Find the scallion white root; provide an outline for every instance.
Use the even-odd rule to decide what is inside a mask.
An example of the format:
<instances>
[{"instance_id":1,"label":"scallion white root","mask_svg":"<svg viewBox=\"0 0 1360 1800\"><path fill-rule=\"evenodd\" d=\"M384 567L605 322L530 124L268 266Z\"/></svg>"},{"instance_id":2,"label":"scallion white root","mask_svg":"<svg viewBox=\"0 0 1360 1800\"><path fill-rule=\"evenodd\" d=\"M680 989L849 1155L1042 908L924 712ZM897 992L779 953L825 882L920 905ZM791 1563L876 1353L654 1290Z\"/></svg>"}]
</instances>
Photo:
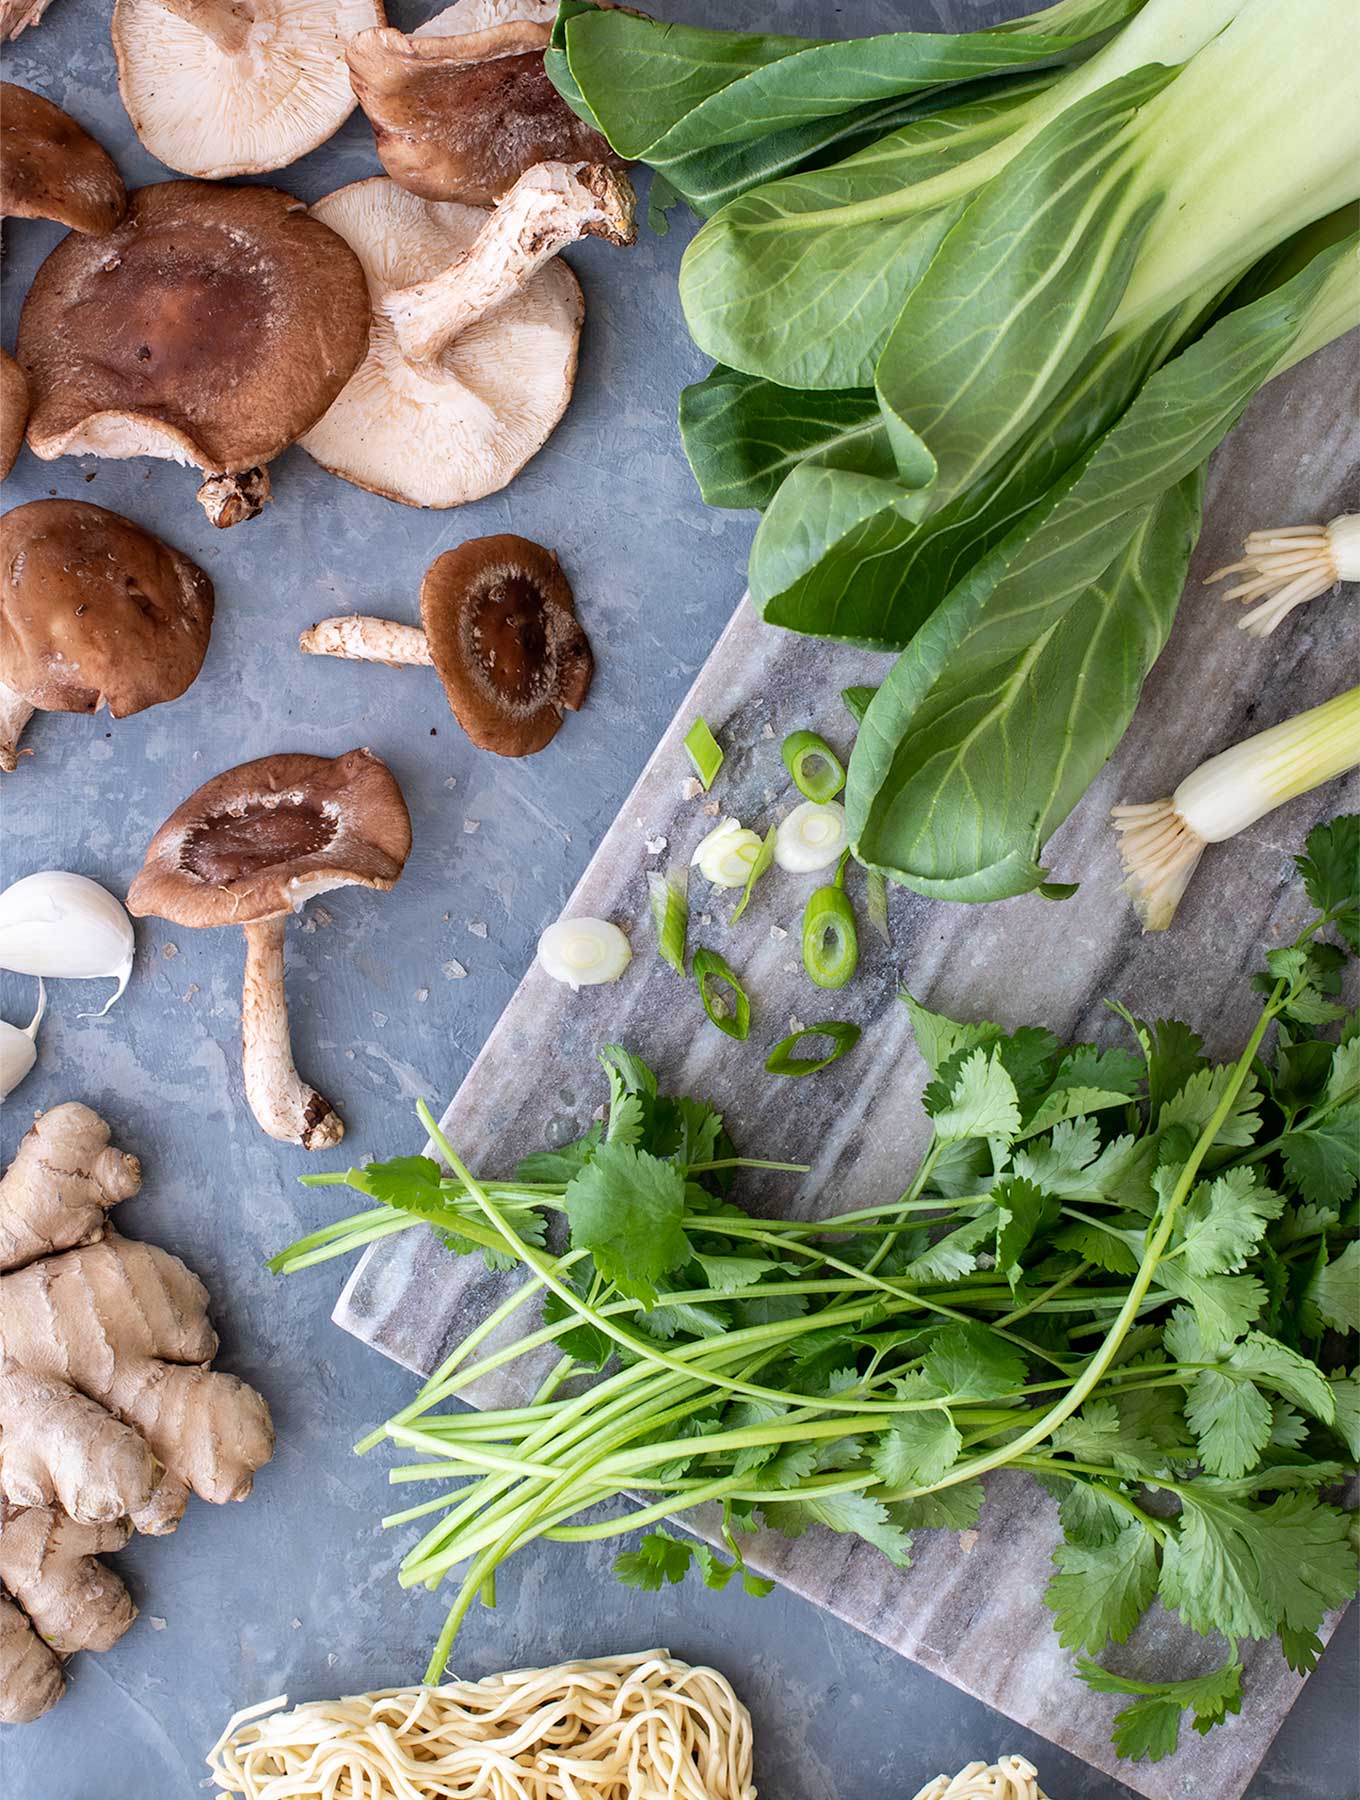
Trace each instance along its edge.
<instances>
[{"instance_id":1,"label":"scallion white root","mask_svg":"<svg viewBox=\"0 0 1360 1800\"><path fill-rule=\"evenodd\" d=\"M822 803L806 801L795 808L778 826L774 851L776 864L787 872L800 874L817 872L829 867L839 859L846 847L846 827L844 808L836 801Z\"/></svg>"},{"instance_id":2,"label":"scallion white root","mask_svg":"<svg viewBox=\"0 0 1360 1800\"><path fill-rule=\"evenodd\" d=\"M728 817L706 835L694 851L691 861L705 879L717 886L732 889L745 887L762 849L762 840L753 830L743 827L737 819Z\"/></svg>"},{"instance_id":3,"label":"scallion white root","mask_svg":"<svg viewBox=\"0 0 1360 1800\"><path fill-rule=\"evenodd\" d=\"M632 951L626 935L612 922L594 918L577 918L557 921L543 932L538 942L537 957L540 966L550 977L571 987L574 992L582 987L614 982L619 979L631 961Z\"/></svg>"},{"instance_id":4,"label":"scallion white root","mask_svg":"<svg viewBox=\"0 0 1360 1800\"><path fill-rule=\"evenodd\" d=\"M1360 765L1360 686L1325 703L1254 736L1209 759L1184 780L1170 797L1148 804L1115 806L1111 818L1122 837L1121 850L1127 889L1146 931L1166 930L1207 845L1233 837L1282 804Z\"/></svg>"},{"instance_id":5,"label":"scallion white root","mask_svg":"<svg viewBox=\"0 0 1360 1800\"><path fill-rule=\"evenodd\" d=\"M1242 577L1222 597L1252 605L1252 609L1238 620L1239 628L1259 637L1271 634L1293 609L1334 590L1340 583L1360 580L1360 514L1341 514L1326 526L1304 525L1252 532L1244 542L1242 559L1216 571L1206 578L1206 586L1236 575Z\"/></svg>"}]
</instances>

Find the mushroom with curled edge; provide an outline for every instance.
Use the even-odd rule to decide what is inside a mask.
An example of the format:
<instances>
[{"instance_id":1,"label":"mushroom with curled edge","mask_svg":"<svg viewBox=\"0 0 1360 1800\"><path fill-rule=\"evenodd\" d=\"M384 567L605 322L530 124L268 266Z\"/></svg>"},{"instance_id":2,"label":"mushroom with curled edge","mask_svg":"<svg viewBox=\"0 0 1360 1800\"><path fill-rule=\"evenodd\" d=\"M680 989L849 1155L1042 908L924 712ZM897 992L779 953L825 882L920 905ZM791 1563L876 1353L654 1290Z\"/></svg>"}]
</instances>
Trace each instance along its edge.
<instances>
[{"instance_id":1,"label":"mushroom with curled edge","mask_svg":"<svg viewBox=\"0 0 1360 1800\"><path fill-rule=\"evenodd\" d=\"M432 664L443 683L452 710L473 744L509 758L542 750L557 734L565 709L579 710L590 687L594 666L590 644L576 616L572 591L554 553L530 541L507 533L471 541L438 557L423 578L420 596L423 630L386 620L354 616L324 620L299 639L303 652L398 664Z\"/></svg>"},{"instance_id":2,"label":"mushroom with curled edge","mask_svg":"<svg viewBox=\"0 0 1360 1800\"><path fill-rule=\"evenodd\" d=\"M378 155L389 177L422 198L492 205L534 164L548 160L606 162L616 160L605 138L572 112L550 82L543 63L557 6L537 0L461 0L408 35L391 28L365 29L350 40L346 54L355 93L373 128Z\"/></svg>"},{"instance_id":3,"label":"mushroom with curled edge","mask_svg":"<svg viewBox=\"0 0 1360 1800\"><path fill-rule=\"evenodd\" d=\"M344 51L351 34L384 24L382 0L116 0L111 27L120 94L136 132L149 151L170 168L200 178L219 178L284 168L329 139L355 107Z\"/></svg>"},{"instance_id":4,"label":"mushroom with curled edge","mask_svg":"<svg viewBox=\"0 0 1360 1800\"><path fill-rule=\"evenodd\" d=\"M21 449L29 410L28 384L21 367L6 351L0 348L0 481L8 476Z\"/></svg>"},{"instance_id":5,"label":"mushroom with curled edge","mask_svg":"<svg viewBox=\"0 0 1360 1800\"><path fill-rule=\"evenodd\" d=\"M247 943L243 1006L243 1070L247 1099L259 1124L271 1137L315 1150L331 1147L343 1136L344 1125L327 1100L299 1078L292 1055L283 976L285 921L313 896L351 884L386 892L402 873L411 845L410 818L398 783L383 761L362 747L333 758L280 753L241 765L212 778L184 801L156 833L126 899L133 916L157 916L184 927L242 926Z\"/></svg>"},{"instance_id":6,"label":"mushroom with curled edge","mask_svg":"<svg viewBox=\"0 0 1360 1800\"><path fill-rule=\"evenodd\" d=\"M279 189L172 180L134 191L123 223L99 239L67 235L40 265L21 312L17 349L30 389L29 446L44 461L78 453L121 458L147 455L198 466L207 476L198 495L213 524L230 525L259 512L269 491L265 464L321 418L361 362L368 342L369 304L363 269L345 242Z\"/></svg>"},{"instance_id":7,"label":"mushroom with curled edge","mask_svg":"<svg viewBox=\"0 0 1360 1800\"><path fill-rule=\"evenodd\" d=\"M0 521L0 771L15 769L20 735L34 710L95 714L103 705L119 720L182 695L197 677L209 643L214 607L213 584L195 563L121 515L83 501L40 500L12 509Z\"/></svg>"},{"instance_id":8,"label":"mushroom with curled edge","mask_svg":"<svg viewBox=\"0 0 1360 1800\"><path fill-rule=\"evenodd\" d=\"M100 144L65 111L40 94L5 81L0 84L0 216L50 219L87 235L109 232L123 218L128 198L116 166Z\"/></svg>"},{"instance_id":9,"label":"mushroom with curled edge","mask_svg":"<svg viewBox=\"0 0 1360 1800\"><path fill-rule=\"evenodd\" d=\"M546 441L567 407L574 384L584 305L577 279L556 252L587 234L625 245L634 241L634 196L625 176L603 166L543 162L522 175L493 211L422 199L379 177L340 189L313 206L313 217L344 237L364 265L374 315L366 360L324 417L301 437L303 446L323 467L364 488L412 506L448 508L502 489Z\"/></svg>"}]
</instances>

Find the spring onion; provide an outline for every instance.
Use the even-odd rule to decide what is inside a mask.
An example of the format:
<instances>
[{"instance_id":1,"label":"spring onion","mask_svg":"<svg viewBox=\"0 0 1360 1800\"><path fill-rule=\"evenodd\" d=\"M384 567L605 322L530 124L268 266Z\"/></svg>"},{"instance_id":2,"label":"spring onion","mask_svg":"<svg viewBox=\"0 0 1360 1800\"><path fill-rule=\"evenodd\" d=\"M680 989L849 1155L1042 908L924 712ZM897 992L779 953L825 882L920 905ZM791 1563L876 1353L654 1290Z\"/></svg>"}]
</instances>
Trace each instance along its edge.
<instances>
[{"instance_id":1,"label":"spring onion","mask_svg":"<svg viewBox=\"0 0 1360 1800\"><path fill-rule=\"evenodd\" d=\"M766 1060L765 1069L769 1073L792 1077L802 1077L821 1070L855 1047L861 1035L860 1027L847 1021L825 1021L804 1027L792 1033L778 1044ZM800 1057L795 1054L797 1047L806 1040L820 1037L832 1039L832 1049L820 1057Z\"/></svg>"},{"instance_id":2,"label":"spring onion","mask_svg":"<svg viewBox=\"0 0 1360 1800\"><path fill-rule=\"evenodd\" d=\"M876 933L888 947L893 946L888 914L887 881L881 871L869 868L866 872L866 910L870 924Z\"/></svg>"},{"instance_id":3,"label":"spring onion","mask_svg":"<svg viewBox=\"0 0 1360 1800\"><path fill-rule=\"evenodd\" d=\"M841 699L857 725L861 723L878 689L870 686L851 686L842 690Z\"/></svg>"},{"instance_id":4,"label":"spring onion","mask_svg":"<svg viewBox=\"0 0 1360 1800\"><path fill-rule=\"evenodd\" d=\"M761 853L763 843L755 832L742 826L736 818L725 818L700 842L693 854L692 865L697 866L704 877L715 885L728 888L744 888Z\"/></svg>"},{"instance_id":5,"label":"spring onion","mask_svg":"<svg viewBox=\"0 0 1360 1800\"><path fill-rule=\"evenodd\" d=\"M846 847L846 828L844 808L834 800L823 804L806 801L794 809L778 826L774 854L778 867L795 874L813 873L829 867L839 859Z\"/></svg>"},{"instance_id":6,"label":"spring onion","mask_svg":"<svg viewBox=\"0 0 1360 1800\"><path fill-rule=\"evenodd\" d=\"M733 912L730 923L736 924L744 912L757 883L773 863L776 834L776 829L772 826L761 843L760 850L750 868L741 898Z\"/></svg>"},{"instance_id":7,"label":"spring onion","mask_svg":"<svg viewBox=\"0 0 1360 1800\"><path fill-rule=\"evenodd\" d=\"M845 865L847 858L843 857L834 882L815 891L806 904L802 925L802 957L807 974L816 985L825 989L839 989L849 981L858 963L858 937L853 908L844 890Z\"/></svg>"},{"instance_id":8,"label":"spring onion","mask_svg":"<svg viewBox=\"0 0 1360 1800\"><path fill-rule=\"evenodd\" d=\"M701 948L694 953L693 972L705 1012L712 1023L729 1037L742 1041L747 1039L750 1026L750 1001L739 978L720 954L708 948ZM730 1006L724 997L710 992L709 981L720 982L730 989L733 997Z\"/></svg>"},{"instance_id":9,"label":"spring onion","mask_svg":"<svg viewBox=\"0 0 1360 1800\"><path fill-rule=\"evenodd\" d=\"M656 933L658 951L662 958L681 978L685 978L686 938L689 912L687 894L689 869L682 867L664 874L651 870L647 876L652 918Z\"/></svg>"},{"instance_id":10,"label":"spring onion","mask_svg":"<svg viewBox=\"0 0 1360 1800\"><path fill-rule=\"evenodd\" d=\"M1206 578L1206 586L1235 575L1244 577L1224 593L1224 598L1256 605L1238 620L1239 628L1257 636L1269 636L1293 609L1334 590L1340 583L1360 580L1360 513L1341 514L1325 526L1305 525L1253 532L1245 540L1242 559L1219 569Z\"/></svg>"},{"instance_id":11,"label":"spring onion","mask_svg":"<svg viewBox=\"0 0 1360 1800\"><path fill-rule=\"evenodd\" d=\"M700 781L706 791L710 789L724 761L724 754L703 716L698 714L683 741L685 749Z\"/></svg>"},{"instance_id":12,"label":"spring onion","mask_svg":"<svg viewBox=\"0 0 1360 1800\"><path fill-rule=\"evenodd\" d=\"M537 961L546 974L578 991L582 987L614 982L621 976L631 960L632 952L627 938L617 925L596 917L558 920L542 933L537 946Z\"/></svg>"},{"instance_id":13,"label":"spring onion","mask_svg":"<svg viewBox=\"0 0 1360 1800\"><path fill-rule=\"evenodd\" d=\"M1209 759L1178 785L1173 795L1155 803L1114 807L1113 822L1122 836L1121 852L1127 889L1146 931L1167 929L1207 844L1230 839L1280 805L1360 765L1360 687L1356 687L1323 704L1256 735Z\"/></svg>"},{"instance_id":14,"label":"spring onion","mask_svg":"<svg viewBox=\"0 0 1360 1800\"><path fill-rule=\"evenodd\" d=\"M800 730L789 735L784 741L781 752L784 763L796 787L810 801L823 804L835 798L845 784L845 769L827 742L818 734L808 730Z\"/></svg>"}]
</instances>

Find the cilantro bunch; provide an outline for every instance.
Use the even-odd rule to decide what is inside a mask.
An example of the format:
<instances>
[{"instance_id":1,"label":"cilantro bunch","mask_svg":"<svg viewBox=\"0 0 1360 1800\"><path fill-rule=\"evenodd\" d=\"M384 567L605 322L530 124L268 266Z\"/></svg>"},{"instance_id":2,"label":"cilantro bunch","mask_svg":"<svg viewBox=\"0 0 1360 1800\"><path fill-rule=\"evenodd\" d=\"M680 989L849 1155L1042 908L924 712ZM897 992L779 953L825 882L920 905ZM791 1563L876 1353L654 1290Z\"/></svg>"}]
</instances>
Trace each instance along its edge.
<instances>
[{"instance_id":1,"label":"cilantro bunch","mask_svg":"<svg viewBox=\"0 0 1360 1800\"><path fill-rule=\"evenodd\" d=\"M1187 1024L1124 1017L1131 1048L1066 1045L1046 1029L956 1023L903 996L932 1078L922 1097L934 1129L929 1147L902 1197L818 1221L749 1216L728 1198L739 1167L790 1168L738 1157L711 1105L663 1096L645 1063L615 1046L601 1054L611 1089L607 1117L575 1145L528 1159L508 1182L478 1181L420 1108L447 1165L407 1157L339 1177L381 1204L296 1244L274 1263L288 1270L426 1220L460 1253L478 1248L527 1274L369 1445L384 1438L426 1459L392 1470L393 1480L431 1482L435 1494L383 1522L429 1521L400 1569L405 1585L463 1578L427 1674L438 1679L461 1620L507 1558L540 1536L577 1542L647 1531L615 1564L621 1580L653 1589L696 1569L709 1586L768 1587L745 1567L742 1536L763 1525L795 1537L814 1524L861 1537L906 1568L916 1530L974 1526L990 1470L1025 1469L1056 1499L1062 1531L1045 1597L1083 1681L1129 1700L1114 1722L1120 1754L1155 1759L1174 1751L1184 1714L1203 1732L1242 1704L1242 1641L1274 1638L1292 1668L1313 1667L1324 1615L1356 1591L1356 1559L1336 1494L1360 1458L1360 1375L1352 1335L1360 1326L1360 1255L1355 1236L1360 1157L1360 1019L1337 1000L1348 955L1360 951L1360 819L1348 815L1312 832L1297 865L1316 914L1293 945L1267 955L1260 1018L1237 1060L1213 1065ZM1187 1679L1131 1680L1094 1660L1128 1638L1154 1599L1224 1648L1219 1668ZM530 1402L489 1413L444 1409L471 1382L515 1364ZM661 1523L705 1501L720 1506L727 1555L670 1536ZM512 1338L515 1317L533 1303L539 1320Z\"/></svg>"}]
</instances>

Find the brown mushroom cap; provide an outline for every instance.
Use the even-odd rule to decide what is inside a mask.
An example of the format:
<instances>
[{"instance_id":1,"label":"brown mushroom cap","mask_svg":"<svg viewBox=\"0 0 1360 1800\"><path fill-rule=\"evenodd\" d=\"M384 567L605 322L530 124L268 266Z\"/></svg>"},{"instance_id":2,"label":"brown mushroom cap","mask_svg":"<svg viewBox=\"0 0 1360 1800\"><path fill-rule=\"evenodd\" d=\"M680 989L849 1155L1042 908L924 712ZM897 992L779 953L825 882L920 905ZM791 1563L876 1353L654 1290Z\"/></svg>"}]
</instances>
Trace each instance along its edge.
<instances>
[{"instance_id":1,"label":"brown mushroom cap","mask_svg":"<svg viewBox=\"0 0 1360 1800\"><path fill-rule=\"evenodd\" d=\"M321 418L363 358L368 341L369 301L363 269L345 242L280 189L172 181L135 191L124 223L100 240L67 236L39 268L20 316L18 352L32 392L29 444L45 460L69 454L167 457L215 472L237 472L268 461Z\"/></svg>"},{"instance_id":2,"label":"brown mushroom cap","mask_svg":"<svg viewBox=\"0 0 1360 1800\"><path fill-rule=\"evenodd\" d=\"M122 718L181 695L196 678L207 650L213 615L213 587L207 576L193 562L117 513L81 501L48 499L13 508L0 522L0 681L36 709L92 714L106 703L113 717Z\"/></svg>"},{"instance_id":3,"label":"brown mushroom cap","mask_svg":"<svg viewBox=\"0 0 1360 1800\"><path fill-rule=\"evenodd\" d=\"M8 476L21 449L29 410L28 384L20 365L5 351L0 348L0 481Z\"/></svg>"},{"instance_id":4,"label":"brown mushroom cap","mask_svg":"<svg viewBox=\"0 0 1360 1800\"><path fill-rule=\"evenodd\" d=\"M400 876L412 843L409 814L395 776L371 751L360 747L332 759L304 754L277 754L239 765L211 779L187 798L156 832L126 900L133 916L155 915L188 928L249 923L287 915L315 894L346 885L389 890Z\"/></svg>"},{"instance_id":5,"label":"brown mushroom cap","mask_svg":"<svg viewBox=\"0 0 1360 1800\"><path fill-rule=\"evenodd\" d=\"M573 593L554 553L517 535L503 534L471 540L437 558L427 571L420 592L421 615L433 661L458 721L474 744L503 756L519 757L543 749L559 731L564 709L579 710L590 687L594 666L590 644L575 614Z\"/></svg>"},{"instance_id":6,"label":"brown mushroom cap","mask_svg":"<svg viewBox=\"0 0 1360 1800\"><path fill-rule=\"evenodd\" d=\"M51 219L84 233L106 233L124 216L127 195L121 177L103 147L65 111L37 93L7 81L0 84L0 215Z\"/></svg>"},{"instance_id":7,"label":"brown mushroom cap","mask_svg":"<svg viewBox=\"0 0 1360 1800\"><path fill-rule=\"evenodd\" d=\"M121 95L138 137L161 162L182 173L213 179L286 167L324 142L340 127L355 105L344 56L346 41L355 33L384 24L382 0L116 0L111 29Z\"/></svg>"},{"instance_id":8,"label":"brown mushroom cap","mask_svg":"<svg viewBox=\"0 0 1360 1800\"><path fill-rule=\"evenodd\" d=\"M373 128L378 155L390 178L424 198L491 206L529 167L546 160L615 162L607 141L569 109L547 76L543 54L551 37L551 24L540 22L544 8L533 5L489 6L475 2L450 8L409 36L390 28L363 30L352 39L346 52L354 90Z\"/></svg>"}]
</instances>

